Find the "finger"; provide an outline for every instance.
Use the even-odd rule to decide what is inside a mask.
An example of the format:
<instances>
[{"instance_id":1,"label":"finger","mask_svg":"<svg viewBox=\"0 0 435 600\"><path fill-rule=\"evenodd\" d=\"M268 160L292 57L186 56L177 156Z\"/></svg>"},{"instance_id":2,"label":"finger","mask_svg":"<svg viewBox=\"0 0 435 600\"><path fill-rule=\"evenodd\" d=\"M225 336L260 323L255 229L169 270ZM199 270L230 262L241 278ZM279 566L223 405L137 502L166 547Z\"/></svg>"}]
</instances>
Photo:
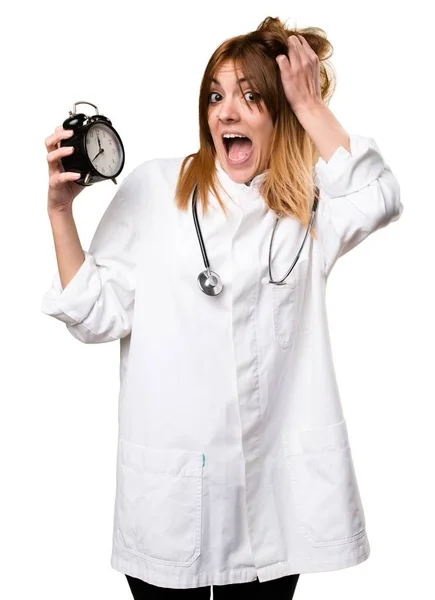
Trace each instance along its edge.
<instances>
[{"instance_id":1,"label":"finger","mask_svg":"<svg viewBox=\"0 0 435 600\"><path fill-rule=\"evenodd\" d=\"M291 67L296 67L301 65L302 61L302 47L297 35L293 35L288 38L289 60Z\"/></svg>"},{"instance_id":2,"label":"finger","mask_svg":"<svg viewBox=\"0 0 435 600\"><path fill-rule=\"evenodd\" d=\"M54 173L50 175L49 182L49 186L54 189L62 187L66 182L71 181L76 181L80 178L81 174L73 172L60 172L58 173Z\"/></svg>"},{"instance_id":3,"label":"finger","mask_svg":"<svg viewBox=\"0 0 435 600\"><path fill-rule=\"evenodd\" d=\"M48 151L50 151L57 147L61 139L65 139L70 138L73 134L73 130L66 130L61 127L56 128L55 132L45 140L45 144Z\"/></svg>"},{"instance_id":4,"label":"finger","mask_svg":"<svg viewBox=\"0 0 435 600\"><path fill-rule=\"evenodd\" d=\"M288 56L283 54L280 54L276 56L276 60L279 66L285 68L286 63L288 66Z\"/></svg>"},{"instance_id":5,"label":"finger","mask_svg":"<svg viewBox=\"0 0 435 600\"><path fill-rule=\"evenodd\" d=\"M289 42L291 42L293 46L291 46L294 50L294 51L300 53L298 54L303 54L304 50L304 47L302 43L299 35L295 34L289 38Z\"/></svg>"},{"instance_id":6,"label":"finger","mask_svg":"<svg viewBox=\"0 0 435 600\"><path fill-rule=\"evenodd\" d=\"M63 127L61 126L57 126L55 130L55 132L57 132L63 129ZM58 141L57 146L58 148L60 144L60 143Z\"/></svg>"},{"instance_id":7,"label":"finger","mask_svg":"<svg viewBox=\"0 0 435 600\"><path fill-rule=\"evenodd\" d=\"M295 40L294 47L294 54L296 54L298 58L298 64L304 72L313 64L314 60L312 56L314 54L311 48L308 43L302 35L296 35L293 37L297 38L297 43Z\"/></svg>"},{"instance_id":8,"label":"finger","mask_svg":"<svg viewBox=\"0 0 435 600\"><path fill-rule=\"evenodd\" d=\"M60 159L64 156L68 156L73 154L74 150L73 146L65 146L49 152L46 157L48 164L49 172L53 173L54 172L60 172L61 170L62 164Z\"/></svg>"},{"instance_id":9,"label":"finger","mask_svg":"<svg viewBox=\"0 0 435 600\"><path fill-rule=\"evenodd\" d=\"M307 54L312 60L316 60L318 58L317 55L312 48L306 39L302 35L298 35L299 40L300 38L301 43Z\"/></svg>"},{"instance_id":10,"label":"finger","mask_svg":"<svg viewBox=\"0 0 435 600\"><path fill-rule=\"evenodd\" d=\"M64 156L73 154L74 150L74 146L63 146L59 148L49 152L47 155L47 160L50 164L58 160Z\"/></svg>"},{"instance_id":11,"label":"finger","mask_svg":"<svg viewBox=\"0 0 435 600\"><path fill-rule=\"evenodd\" d=\"M288 55L281 54L276 57L276 63L277 61L279 67L282 80L284 80L290 76L291 72L290 68L290 64Z\"/></svg>"}]
</instances>

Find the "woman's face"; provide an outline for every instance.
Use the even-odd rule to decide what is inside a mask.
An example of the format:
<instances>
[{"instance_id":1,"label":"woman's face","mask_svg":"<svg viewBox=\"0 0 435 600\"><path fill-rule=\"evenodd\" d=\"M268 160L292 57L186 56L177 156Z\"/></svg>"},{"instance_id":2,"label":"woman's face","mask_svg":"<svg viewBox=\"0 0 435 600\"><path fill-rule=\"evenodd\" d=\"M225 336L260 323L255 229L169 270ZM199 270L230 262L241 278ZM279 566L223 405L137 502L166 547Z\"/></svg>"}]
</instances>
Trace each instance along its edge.
<instances>
[{"instance_id":1,"label":"woman's face","mask_svg":"<svg viewBox=\"0 0 435 600\"><path fill-rule=\"evenodd\" d=\"M236 72L232 63L224 63L216 73L210 89L208 111L208 122L218 158L223 169L234 182L241 183L248 182L267 168L273 132L273 123L270 115L265 107L261 114L255 101L255 90L251 89L246 82L240 83L244 94L241 95L237 81L237 76L243 79L243 72ZM223 133L234 133L245 135L249 140L224 141ZM251 111L246 104L243 95L251 106Z\"/></svg>"}]
</instances>

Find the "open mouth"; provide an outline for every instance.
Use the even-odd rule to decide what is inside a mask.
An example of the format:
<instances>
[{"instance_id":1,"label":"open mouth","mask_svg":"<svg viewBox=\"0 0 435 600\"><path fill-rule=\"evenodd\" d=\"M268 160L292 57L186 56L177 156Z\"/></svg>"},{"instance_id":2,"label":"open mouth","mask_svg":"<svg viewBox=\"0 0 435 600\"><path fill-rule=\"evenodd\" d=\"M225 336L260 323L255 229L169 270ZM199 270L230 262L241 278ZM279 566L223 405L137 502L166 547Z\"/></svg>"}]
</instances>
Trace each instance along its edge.
<instances>
[{"instance_id":1,"label":"open mouth","mask_svg":"<svg viewBox=\"0 0 435 600\"><path fill-rule=\"evenodd\" d=\"M250 157L252 153L253 145L251 139L246 136L241 137L228 138L222 137L224 147L226 151L227 157L231 163L241 163L247 161Z\"/></svg>"}]
</instances>

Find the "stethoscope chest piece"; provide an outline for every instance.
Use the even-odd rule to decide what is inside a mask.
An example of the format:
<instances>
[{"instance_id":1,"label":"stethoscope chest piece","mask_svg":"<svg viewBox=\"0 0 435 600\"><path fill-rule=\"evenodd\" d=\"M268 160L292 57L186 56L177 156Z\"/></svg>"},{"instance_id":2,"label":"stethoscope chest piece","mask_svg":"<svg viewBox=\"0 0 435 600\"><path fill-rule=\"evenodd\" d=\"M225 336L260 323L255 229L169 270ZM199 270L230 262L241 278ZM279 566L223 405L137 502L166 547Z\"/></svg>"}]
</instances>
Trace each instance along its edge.
<instances>
[{"instance_id":1,"label":"stethoscope chest piece","mask_svg":"<svg viewBox=\"0 0 435 600\"><path fill-rule=\"evenodd\" d=\"M200 289L206 294L210 296L216 296L222 292L223 286L220 278L218 274L208 268L199 274L197 279Z\"/></svg>"}]
</instances>

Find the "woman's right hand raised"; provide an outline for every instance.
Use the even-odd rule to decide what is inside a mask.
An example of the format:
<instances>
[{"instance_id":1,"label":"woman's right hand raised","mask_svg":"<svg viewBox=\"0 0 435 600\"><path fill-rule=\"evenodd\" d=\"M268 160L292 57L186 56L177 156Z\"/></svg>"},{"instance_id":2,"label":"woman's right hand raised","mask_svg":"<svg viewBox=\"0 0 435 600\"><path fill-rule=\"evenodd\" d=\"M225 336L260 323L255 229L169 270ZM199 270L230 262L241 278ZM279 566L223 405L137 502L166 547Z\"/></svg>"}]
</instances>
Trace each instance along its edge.
<instances>
[{"instance_id":1,"label":"woman's right hand raised","mask_svg":"<svg viewBox=\"0 0 435 600\"><path fill-rule=\"evenodd\" d=\"M49 172L48 211L57 211L62 212L70 209L74 200L86 187L74 182L80 178L80 173L70 172L65 172L60 159L73 153L73 148L70 146L60 146L60 140L69 138L73 135L73 130L65 130L62 126L58 126L53 134L46 138L45 143L48 152L47 157Z\"/></svg>"}]
</instances>

